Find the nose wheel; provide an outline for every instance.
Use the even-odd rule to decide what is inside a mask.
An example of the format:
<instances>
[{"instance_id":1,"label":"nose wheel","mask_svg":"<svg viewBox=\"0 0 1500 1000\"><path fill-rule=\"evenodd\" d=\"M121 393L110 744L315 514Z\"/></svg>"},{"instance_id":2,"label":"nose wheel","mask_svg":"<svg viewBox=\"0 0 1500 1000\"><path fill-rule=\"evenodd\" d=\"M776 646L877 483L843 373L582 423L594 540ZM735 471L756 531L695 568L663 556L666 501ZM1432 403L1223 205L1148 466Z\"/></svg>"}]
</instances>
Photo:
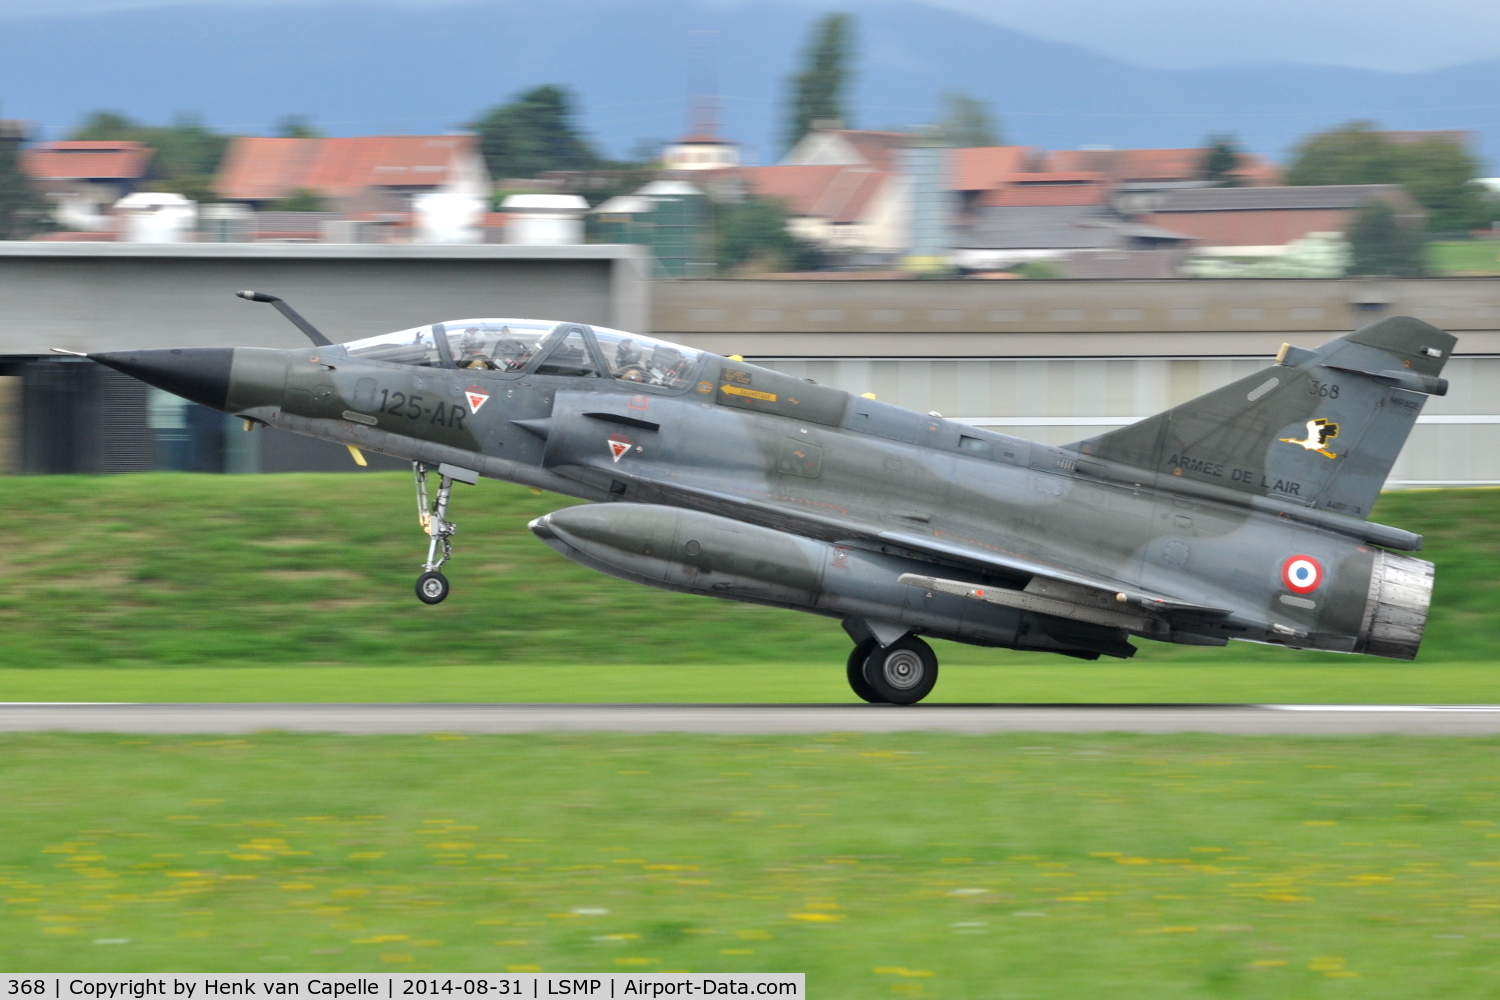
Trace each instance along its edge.
<instances>
[{"instance_id":1,"label":"nose wheel","mask_svg":"<svg viewBox=\"0 0 1500 1000\"><path fill-rule=\"evenodd\" d=\"M434 605L442 602L448 595L450 588L449 580L440 572L432 571L424 573L417 579L415 587L416 597L425 604Z\"/></svg>"},{"instance_id":2,"label":"nose wheel","mask_svg":"<svg viewBox=\"0 0 1500 1000\"><path fill-rule=\"evenodd\" d=\"M451 537L458 528L447 517L452 485L456 482L475 484L479 478L476 472L445 464L438 465L439 486L435 498L429 503L428 477L433 467L414 461L413 466L420 526L429 537L429 548L422 575L416 580L415 591L418 599L429 606L444 601L450 592L449 580L439 571L452 554Z\"/></svg>"}]
</instances>

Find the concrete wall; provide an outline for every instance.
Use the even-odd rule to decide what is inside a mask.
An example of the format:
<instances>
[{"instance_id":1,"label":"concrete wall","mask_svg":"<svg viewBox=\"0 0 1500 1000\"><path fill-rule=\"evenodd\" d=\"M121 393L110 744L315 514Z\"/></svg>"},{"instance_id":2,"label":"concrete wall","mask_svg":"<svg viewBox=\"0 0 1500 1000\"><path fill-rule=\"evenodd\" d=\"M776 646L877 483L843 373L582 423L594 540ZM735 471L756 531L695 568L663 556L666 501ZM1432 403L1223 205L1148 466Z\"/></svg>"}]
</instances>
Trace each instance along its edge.
<instances>
[{"instance_id":1,"label":"concrete wall","mask_svg":"<svg viewBox=\"0 0 1500 1000\"><path fill-rule=\"evenodd\" d=\"M1283 341L1310 348L1388 315L1413 314L1458 334L1458 350L1445 372L1453 385L1448 396L1431 398L1390 478L1391 486L1500 485L1500 278L1398 281L1243 280L1237 281L728 281L662 283L655 292L656 329L662 336L726 354L740 354L763 365L924 412L935 412L1014 435L1060 446L1129 424L1266 367Z\"/></svg>"},{"instance_id":2,"label":"concrete wall","mask_svg":"<svg viewBox=\"0 0 1500 1000\"><path fill-rule=\"evenodd\" d=\"M1411 314L1458 334L1461 354L1500 354L1500 278L1445 278L1402 280L1209 280L909 281L805 280L661 282L653 291L653 326L660 335L719 353L787 357L1132 357L1271 356L1285 340L1308 347L1388 315Z\"/></svg>"},{"instance_id":3,"label":"concrete wall","mask_svg":"<svg viewBox=\"0 0 1500 1000\"><path fill-rule=\"evenodd\" d=\"M59 346L80 350L199 345L301 346L306 341L272 309L233 298L231 291L245 286L281 294L337 341L470 314L568 318L646 332L725 354L734 354L846 389L1050 443L1068 443L1125 424L1217 387L1267 364L1283 341L1310 348L1387 315L1414 314L1458 335L1449 396L1431 399L1392 478L1395 485L1500 484L1500 277L1393 280L990 281L712 280L649 282L637 247L415 247L301 245L177 245L0 244L0 375L12 373L5 360ZM261 468L352 468L341 448L304 449L268 438L258 442ZM8 421L0 399L0 450Z\"/></svg>"},{"instance_id":4,"label":"concrete wall","mask_svg":"<svg viewBox=\"0 0 1500 1000\"><path fill-rule=\"evenodd\" d=\"M337 343L441 320L483 316L552 317L640 330L649 328L649 282L641 248L628 246L545 247L281 244L186 244L168 245L0 242L0 356L43 355L52 347L83 351L190 346L304 347L306 339L269 306L236 299L233 291L250 288L281 296Z\"/></svg>"}]
</instances>

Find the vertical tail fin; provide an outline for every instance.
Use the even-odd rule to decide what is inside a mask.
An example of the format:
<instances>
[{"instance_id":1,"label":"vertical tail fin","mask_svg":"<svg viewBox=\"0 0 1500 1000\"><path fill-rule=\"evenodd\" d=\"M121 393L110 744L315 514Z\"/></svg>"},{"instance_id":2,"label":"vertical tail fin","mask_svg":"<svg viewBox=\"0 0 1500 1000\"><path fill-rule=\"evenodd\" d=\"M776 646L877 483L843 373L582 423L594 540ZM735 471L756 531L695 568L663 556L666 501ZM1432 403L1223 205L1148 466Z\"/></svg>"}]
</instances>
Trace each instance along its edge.
<instances>
[{"instance_id":1,"label":"vertical tail fin","mask_svg":"<svg viewBox=\"0 0 1500 1000\"><path fill-rule=\"evenodd\" d=\"M1413 317L1388 318L1312 350L1284 346L1275 366L1128 427L1077 443L1073 448L1088 455L1170 476L1200 481L1254 495L1294 501L1360 518L1366 518L1428 395L1445 395L1448 383L1439 376L1457 340L1452 335Z\"/></svg>"}]
</instances>

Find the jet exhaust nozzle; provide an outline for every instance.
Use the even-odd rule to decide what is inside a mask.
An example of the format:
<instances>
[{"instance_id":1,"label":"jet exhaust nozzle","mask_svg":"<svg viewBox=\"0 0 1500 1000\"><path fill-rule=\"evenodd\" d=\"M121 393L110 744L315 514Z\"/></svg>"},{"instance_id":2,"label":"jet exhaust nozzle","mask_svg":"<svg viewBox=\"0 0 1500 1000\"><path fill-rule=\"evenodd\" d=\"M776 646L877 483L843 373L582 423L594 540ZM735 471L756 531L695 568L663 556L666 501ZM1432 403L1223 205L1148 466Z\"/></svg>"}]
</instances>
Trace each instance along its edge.
<instances>
[{"instance_id":1,"label":"jet exhaust nozzle","mask_svg":"<svg viewBox=\"0 0 1500 1000\"><path fill-rule=\"evenodd\" d=\"M1377 552L1373 566L1365 619L1356 651L1370 655L1409 661L1416 657L1427 621L1433 588L1434 566L1431 562L1391 552Z\"/></svg>"},{"instance_id":2,"label":"jet exhaust nozzle","mask_svg":"<svg viewBox=\"0 0 1500 1000\"><path fill-rule=\"evenodd\" d=\"M189 400L221 411L225 409L229 388L234 348L183 348L101 353L90 353L89 358L122 373Z\"/></svg>"}]
</instances>

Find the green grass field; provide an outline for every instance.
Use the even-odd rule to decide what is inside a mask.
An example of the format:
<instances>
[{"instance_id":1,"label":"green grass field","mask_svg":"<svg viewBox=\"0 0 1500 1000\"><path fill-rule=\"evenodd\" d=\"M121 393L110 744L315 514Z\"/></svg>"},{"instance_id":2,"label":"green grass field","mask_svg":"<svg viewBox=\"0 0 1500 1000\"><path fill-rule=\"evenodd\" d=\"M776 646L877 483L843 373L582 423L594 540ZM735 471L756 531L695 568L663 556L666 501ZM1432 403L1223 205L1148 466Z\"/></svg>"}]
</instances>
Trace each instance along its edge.
<instances>
[{"instance_id":1,"label":"green grass field","mask_svg":"<svg viewBox=\"0 0 1500 1000\"><path fill-rule=\"evenodd\" d=\"M1427 261L1430 272L1439 275L1487 275L1500 274L1500 241L1485 239L1472 240L1431 242L1427 246Z\"/></svg>"},{"instance_id":2,"label":"green grass field","mask_svg":"<svg viewBox=\"0 0 1500 1000\"><path fill-rule=\"evenodd\" d=\"M1500 826L1494 825L1500 740L1294 739L1096 735L732 737L586 735L346 737L263 734L245 738L0 735L0 970L807 971L810 996L1380 998L1491 996L1500 960ZM830 620L643 589L589 572L553 554L525 531L526 520L571 501L486 482L461 494L454 597L437 609L419 605L409 591L422 550L405 477L387 476L0 478L0 700L407 701L852 701L841 674L848 641ZM1135 661L1089 663L947 645L937 701L1500 702L1495 660L1500 491L1391 494L1376 519L1426 533L1439 576L1429 640L1416 665L1238 645L1208 650L1146 643Z\"/></svg>"},{"instance_id":3,"label":"green grass field","mask_svg":"<svg viewBox=\"0 0 1500 1000\"><path fill-rule=\"evenodd\" d=\"M398 473L373 475L0 477L0 700L555 700L822 701L848 698L840 673L849 643L836 621L647 589L594 573L555 555L526 531L527 520L572 501L491 482L459 490L459 554L450 565L455 594L441 607L422 606L410 592L423 549L408 479ZM1092 663L941 643L944 676L934 700L1029 701L1500 701L1491 666L1500 640L1500 490L1402 492L1383 497L1375 519L1425 533L1438 573L1433 612L1421 658L1412 664L1236 644L1217 650L1145 642L1134 661Z\"/></svg>"},{"instance_id":4,"label":"green grass field","mask_svg":"<svg viewBox=\"0 0 1500 1000\"><path fill-rule=\"evenodd\" d=\"M1500 741L1452 739L1274 739L1026 734L976 738L931 735L752 738L587 736L346 738L278 735L217 739L0 735L0 791L8 817L0 844L0 966L6 971L281 971L285 970L806 971L810 996L1378 998L1491 997L1500 971L1500 826L1495 825Z\"/></svg>"}]
</instances>

